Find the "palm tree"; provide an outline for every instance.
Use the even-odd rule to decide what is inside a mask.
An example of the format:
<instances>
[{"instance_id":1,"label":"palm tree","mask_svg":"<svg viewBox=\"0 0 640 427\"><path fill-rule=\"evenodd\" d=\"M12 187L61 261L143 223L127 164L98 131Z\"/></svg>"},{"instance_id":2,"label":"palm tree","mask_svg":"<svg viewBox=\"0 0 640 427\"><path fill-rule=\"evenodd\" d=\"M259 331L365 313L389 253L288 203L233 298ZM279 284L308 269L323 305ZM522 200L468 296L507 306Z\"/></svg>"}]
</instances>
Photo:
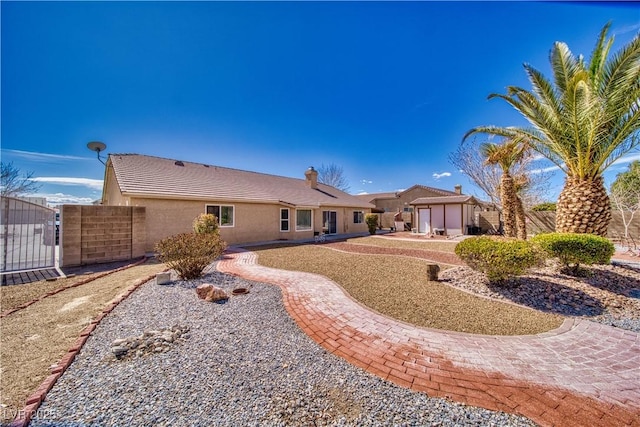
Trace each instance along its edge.
<instances>
[{"instance_id":1,"label":"palm tree","mask_svg":"<svg viewBox=\"0 0 640 427\"><path fill-rule=\"evenodd\" d=\"M525 147L515 141L509 140L502 144L498 144L489 142L482 144L480 148L482 155L486 158L485 163L494 165L496 164L501 168L502 172L500 180L500 196L501 202L505 236L526 238L526 228L524 237L519 236L517 230L517 214L519 205L523 213L522 204L517 194L514 178L511 174L512 167L524 158Z\"/></svg>"},{"instance_id":2,"label":"palm tree","mask_svg":"<svg viewBox=\"0 0 640 427\"><path fill-rule=\"evenodd\" d=\"M516 87L509 87L506 95L492 94L488 97L503 99L530 121L531 127L511 127L483 126L472 129L463 137L478 133L499 135L528 145L558 166L566 175L565 183L557 204L556 231L563 232L592 233L604 236L611 218L610 205L602 174L615 161L640 144L640 33L627 45L609 58L609 52L614 40L606 36L611 24L606 24L601 32L588 63L582 56L575 57L564 42L556 42L549 55L554 77L553 83L529 65L524 66L532 87L531 91Z\"/></svg>"},{"instance_id":3,"label":"palm tree","mask_svg":"<svg viewBox=\"0 0 640 427\"><path fill-rule=\"evenodd\" d=\"M524 204L521 195L525 192L527 188L530 184L530 181L528 177L524 175L517 175L513 177L514 181L514 189L517 197L516 212L517 236L519 239L526 240L527 238L527 230L526 223L527 219L524 207Z\"/></svg>"}]
</instances>

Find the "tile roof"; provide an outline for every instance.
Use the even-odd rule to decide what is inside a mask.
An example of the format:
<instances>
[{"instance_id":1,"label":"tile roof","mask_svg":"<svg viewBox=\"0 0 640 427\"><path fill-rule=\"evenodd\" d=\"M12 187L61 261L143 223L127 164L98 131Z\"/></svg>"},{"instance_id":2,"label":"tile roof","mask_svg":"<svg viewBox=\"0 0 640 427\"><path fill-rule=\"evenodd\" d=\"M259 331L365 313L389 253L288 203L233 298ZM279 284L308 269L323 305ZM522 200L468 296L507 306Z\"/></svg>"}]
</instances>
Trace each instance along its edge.
<instances>
[{"instance_id":1,"label":"tile roof","mask_svg":"<svg viewBox=\"0 0 640 427\"><path fill-rule=\"evenodd\" d=\"M356 196L362 200L364 200L370 202L376 199L385 198L396 198L397 192L390 192L388 193L382 193L360 194Z\"/></svg>"},{"instance_id":2,"label":"tile roof","mask_svg":"<svg viewBox=\"0 0 640 427\"><path fill-rule=\"evenodd\" d=\"M107 165L113 166L117 182L123 195L127 196L226 201L276 203L310 207L325 206L373 208L374 206L361 199L330 186L318 183L317 189L312 189L306 184L306 180L266 174L223 167L137 154L110 154Z\"/></svg>"},{"instance_id":3,"label":"tile roof","mask_svg":"<svg viewBox=\"0 0 640 427\"><path fill-rule=\"evenodd\" d=\"M451 191L433 187L418 184L411 187L404 191L408 191L415 188L419 188L430 191L440 194L444 196L455 195L460 195L454 191Z\"/></svg>"},{"instance_id":4,"label":"tile roof","mask_svg":"<svg viewBox=\"0 0 640 427\"><path fill-rule=\"evenodd\" d=\"M427 186L418 184L416 184L402 191L390 192L375 193L358 195L358 197L364 200L371 201L382 199L395 199L401 197L405 193L418 188L432 192L443 196L447 196L460 195L453 191L446 190Z\"/></svg>"},{"instance_id":5,"label":"tile roof","mask_svg":"<svg viewBox=\"0 0 640 427\"><path fill-rule=\"evenodd\" d=\"M467 195L459 195L455 194L450 196L426 197L418 198L409 203L412 205L439 204L458 204L463 203L474 204L478 204L478 202L473 196Z\"/></svg>"}]
</instances>

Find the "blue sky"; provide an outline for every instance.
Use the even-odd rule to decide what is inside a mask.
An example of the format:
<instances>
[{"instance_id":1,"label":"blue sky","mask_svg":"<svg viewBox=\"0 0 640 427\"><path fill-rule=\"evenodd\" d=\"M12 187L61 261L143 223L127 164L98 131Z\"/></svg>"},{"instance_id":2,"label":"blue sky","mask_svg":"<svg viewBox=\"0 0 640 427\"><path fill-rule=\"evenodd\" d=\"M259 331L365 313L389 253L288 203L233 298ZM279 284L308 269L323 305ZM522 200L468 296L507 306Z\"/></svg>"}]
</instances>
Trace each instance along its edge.
<instances>
[{"instance_id":1,"label":"blue sky","mask_svg":"<svg viewBox=\"0 0 640 427\"><path fill-rule=\"evenodd\" d=\"M478 190L447 161L467 130L478 125L525 125L524 120L503 101L486 99L491 92L503 93L509 84L529 87L521 64L528 62L550 77L548 54L554 40L566 41L574 53L589 55L600 29L611 19L616 51L640 30L640 7L634 3L514 2L14 2L1 1L1 159L33 174L42 184L40 192L52 202L89 202L100 197L104 167L85 146L94 139L107 143L107 153L139 153L300 178L308 166L335 164L343 168L352 193L393 191L420 184L449 189L460 183L465 193L474 194ZM548 200L557 197L564 179L559 172L550 184ZM623 161L607 174L609 179L627 166ZM542 159L540 168L551 166ZM625 159L640 158L637 152Z\"/></svg>"}]
</instances>

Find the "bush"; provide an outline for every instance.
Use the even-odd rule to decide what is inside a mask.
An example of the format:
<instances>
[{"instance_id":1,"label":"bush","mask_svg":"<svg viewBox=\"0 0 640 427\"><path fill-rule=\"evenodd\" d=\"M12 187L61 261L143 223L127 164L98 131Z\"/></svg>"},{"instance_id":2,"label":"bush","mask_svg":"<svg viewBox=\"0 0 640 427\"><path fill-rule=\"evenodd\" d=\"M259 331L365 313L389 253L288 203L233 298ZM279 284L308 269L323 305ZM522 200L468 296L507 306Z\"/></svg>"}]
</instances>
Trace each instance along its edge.
<instances>
[{"instance_id":1,"label":"bush","mask_svg":"<svg viewBox=\"0 0 640 427\"><path fill-rule=\"evenodd\" d=\"M169 267L175 270L181 278L189 280L201 277L204 269L221 255L226 248L226 243L221 239L217 233L205 232L207 233L184 233L169 237L162 240L156 244L155 249L158 254L158 259Z\"/></svg>"},{"instance_id":2,"label":"bush","mask_svg":"<svg viewBox=\"0 0 640 427\"><path fill-rule=\"evenodd\" d=\"M219 227L218 220L215 215L211 214L201 214L197 217L196 217L193 223L193 228L194 232L198 234L207 233L219 233Z\"/></svg>"},{"instance_id":3,"label":"bush","mask_svg":"<svg viewBox=\"0 0 640 427\"><path fill-rule=\"evenodd\" d=\"M608 264L615 251L615 247L608 239L598 236L589 234L567 233L547 233L537 235L532 238L531 242L537 245L551 257L558 258L564 267L564 271L575 276L579 274L579 265Z\"/></svg>"},{"instance_id":4,"label":"bush","mask_svg":"<svg viewBox=\"0 0 640 427\"><path fill-rule=\"evenodd\" d=\"M539 249L527 241L495 237L480 236L465 239L456 245L455 253L470 267L485 274L490 282L495 283L503 282L509 278L523 274L530 268L541 264L545 258Z\"/></svg>"},{"instance_id":5,"label":"bush","mask_svg":"<svg viewBox=\"0 0 640 427\"><path fill-rule=\"evenodd\" d=\"M540 204L536 205L531 208L532 211L556 211L556 203L554 202L545 202Z\"/></svg>"},{"instance_id":6,"label":"bush","mask_svg":"<svg viewBox=\"0 0 640 427\"><path fill-rule=\"evenodd\" d=\"M378 226L378 215L369 213L371 214L366 214L365 219L365 221L368 227L368 230L371 235L374 235Z\"/></svg>"}]
</instances>

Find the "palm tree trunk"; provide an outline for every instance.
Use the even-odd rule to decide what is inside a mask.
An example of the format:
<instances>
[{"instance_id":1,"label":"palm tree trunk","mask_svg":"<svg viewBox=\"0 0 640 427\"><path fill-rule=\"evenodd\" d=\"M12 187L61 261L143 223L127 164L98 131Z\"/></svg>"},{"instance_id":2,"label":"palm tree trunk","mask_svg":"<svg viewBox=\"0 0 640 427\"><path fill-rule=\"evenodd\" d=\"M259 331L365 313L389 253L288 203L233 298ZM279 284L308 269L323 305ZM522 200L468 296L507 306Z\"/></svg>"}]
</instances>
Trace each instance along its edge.
<instances>
[{"instance_id":1,"label":"palm tree trunk","mask_svg":"<svg viewBox=\"0 0 640 427\"><path fill-rule=\"evenodd\" d=\"M567 177L565 184L557 203L556 220L556 232L589 233L605 237L611 218L611 210L609 198L602 177L598 177L592 180L582 180L575 178Z\"/></svg>"},{"instance_id":2,"label":"palm tree trunk","mask_svg":"<svg viewBox=\"0 0 640 427\"><path fill-rule=\"evenodd\" d=\"M500 190L501 195L502 209L504 228L504 235L507 237L516 237L516 204L517 206L516 198L517 196L515 191L513 179L508 172L503 172L501 179Z\"/></svg>"},{"instance_id":3,"label":"palm tree trunk","mask_svg":"<svg viewBox=\"0 0 640 427\"><path fill-rule=\"evenodd\" d=\"M527 231L526 220L527 220L522 200L521 200L520 196L517 196L516 209L517 236L518 239L527 240Z\"/></svg>"}]
</instances>

